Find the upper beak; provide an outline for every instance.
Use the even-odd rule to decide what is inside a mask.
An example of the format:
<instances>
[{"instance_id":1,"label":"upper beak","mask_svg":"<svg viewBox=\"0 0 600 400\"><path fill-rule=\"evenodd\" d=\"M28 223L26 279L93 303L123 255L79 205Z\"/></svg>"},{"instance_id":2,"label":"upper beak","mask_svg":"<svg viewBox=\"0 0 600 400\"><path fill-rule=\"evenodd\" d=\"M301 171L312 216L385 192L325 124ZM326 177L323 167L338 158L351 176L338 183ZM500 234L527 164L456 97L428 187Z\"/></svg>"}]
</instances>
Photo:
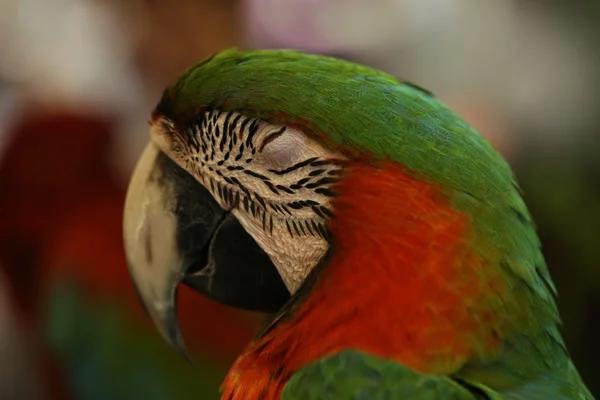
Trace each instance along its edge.
<instances>
[{"instance_id":1,"label":"upper beak","mask_svg":"<svg viewBox=\"0 0 600 400\"><path fill-rule=\"evenodd\" d=\"M169 343L181 352L186 354L185 347L177 319L176 308L176 299L178 284L182 280L186 269L177 244L178 219L176 214L175 193L175 181L166 178L160 167L162 154L151 142L145 149L132 176L126 198L123 225L124 244L130 272L143 305L161 334Z\"/></svg>"},{"instance_id":2,"label":"upper beak","mask_svg":"<svg viewBox=\"0 0 600 400\"><path fill-rule=\"evenodd\" d=\"M124 244L130 272L141 300L154 323L163 337L183 354L187 354L177 319L176 304L178 286L181 281L214 300L236 307L267 312L275 312L289 299L290 295L269 257L244 229L231 212L220 207L207 189L192 176L150 143L144 151L133 174L126 197L123 226Z\"/></svg>"}]
</instances>

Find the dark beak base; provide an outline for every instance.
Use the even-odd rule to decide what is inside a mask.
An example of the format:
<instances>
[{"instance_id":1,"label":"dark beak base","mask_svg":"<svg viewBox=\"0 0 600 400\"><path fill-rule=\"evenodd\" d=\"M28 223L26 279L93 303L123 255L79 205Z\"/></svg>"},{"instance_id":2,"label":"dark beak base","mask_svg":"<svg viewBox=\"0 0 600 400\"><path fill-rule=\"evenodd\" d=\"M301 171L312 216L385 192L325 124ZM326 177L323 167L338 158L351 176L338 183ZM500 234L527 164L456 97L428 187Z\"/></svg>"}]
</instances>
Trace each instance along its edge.
<instances>
[{"instance_id":1,"label":"dark beak base","mask_svg":"<svg viewBox=\"0 0 600 400\"><path fill-rule=\"evenodd\" d=\"M174 346L185 354L185 349L176 318L176 297L178 284L182 282L202 294L216 301L236 308L273 313L279 310L290 298L290 294L270 258L247 232L231 212L220 207L208 190L190 174L150 144L138 164L128 191L124 216L124 235L126 251L131 274L142 302L162 335Z\"/></svg>"}]
</instances>

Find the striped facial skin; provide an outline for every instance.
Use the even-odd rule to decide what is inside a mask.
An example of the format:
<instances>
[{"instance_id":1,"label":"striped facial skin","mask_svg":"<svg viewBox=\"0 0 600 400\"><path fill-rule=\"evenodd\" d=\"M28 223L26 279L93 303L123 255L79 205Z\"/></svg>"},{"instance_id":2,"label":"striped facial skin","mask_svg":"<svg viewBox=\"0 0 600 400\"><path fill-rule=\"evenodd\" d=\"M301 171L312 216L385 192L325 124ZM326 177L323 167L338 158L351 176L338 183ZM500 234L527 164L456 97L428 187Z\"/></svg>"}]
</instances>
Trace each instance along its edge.
<instances>
[{"instance_id":1,"label":"striped facial skin","mask_svg":"<svg viewBox=\"0 0 600 400\"><path fill-rule=\"evenodd\" d=\"M327 220L332 217L331 200L334 195L332 187L341 177L344 157L325 148L295 128L272 124L234 112L207 111L181 127L176 128L173 122L163 117L154 121L151 131L152 141L176 163L191 174L206 187L223 209L229 210L269 256L290 292L295 293L308 274L325 255L329 248Z\"/></svg>"}]
</instances>

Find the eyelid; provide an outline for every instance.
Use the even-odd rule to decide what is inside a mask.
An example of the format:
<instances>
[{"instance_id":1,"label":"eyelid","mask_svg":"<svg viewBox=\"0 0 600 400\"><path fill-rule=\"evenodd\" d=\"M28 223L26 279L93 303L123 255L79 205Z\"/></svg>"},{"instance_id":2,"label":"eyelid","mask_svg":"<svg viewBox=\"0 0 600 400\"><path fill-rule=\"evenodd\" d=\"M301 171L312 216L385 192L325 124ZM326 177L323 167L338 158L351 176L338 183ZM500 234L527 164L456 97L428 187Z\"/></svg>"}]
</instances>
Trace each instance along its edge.
<instances>
[{"instance_id":1,"label":"eyelid","mask_svg":"<svg viewBox=\"0 0 600 400\"><path fill-rule=\"evenodd\" d=\"M286 126L283 126L278 130L269 134L265 139L260 146L260 147L257 152L262 152L265 146L280 136L285 132L287 128Z\"/></svg>"}]
</instances>

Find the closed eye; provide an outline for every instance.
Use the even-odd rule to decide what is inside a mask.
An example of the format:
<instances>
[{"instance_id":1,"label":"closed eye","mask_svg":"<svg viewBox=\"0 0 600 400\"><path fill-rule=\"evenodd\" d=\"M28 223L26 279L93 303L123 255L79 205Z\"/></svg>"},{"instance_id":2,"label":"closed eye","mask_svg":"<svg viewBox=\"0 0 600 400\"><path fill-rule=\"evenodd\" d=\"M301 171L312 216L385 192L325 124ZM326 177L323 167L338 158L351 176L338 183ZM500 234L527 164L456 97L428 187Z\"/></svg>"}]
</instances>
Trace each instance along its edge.
<instances>
[{"instance_id":1,"label":"closed eye","mask_svg":"<svg viewBox=\"0 0 600 400\"><path fill-rule=\"evenodd\" d=\"M260 152L262 152L265 146L282 135L283 134L284 134L287 128L286 126L282 126L280 129L272 133L267 137L265 139L258 150Z\"/></svg>"}]
</instances>

